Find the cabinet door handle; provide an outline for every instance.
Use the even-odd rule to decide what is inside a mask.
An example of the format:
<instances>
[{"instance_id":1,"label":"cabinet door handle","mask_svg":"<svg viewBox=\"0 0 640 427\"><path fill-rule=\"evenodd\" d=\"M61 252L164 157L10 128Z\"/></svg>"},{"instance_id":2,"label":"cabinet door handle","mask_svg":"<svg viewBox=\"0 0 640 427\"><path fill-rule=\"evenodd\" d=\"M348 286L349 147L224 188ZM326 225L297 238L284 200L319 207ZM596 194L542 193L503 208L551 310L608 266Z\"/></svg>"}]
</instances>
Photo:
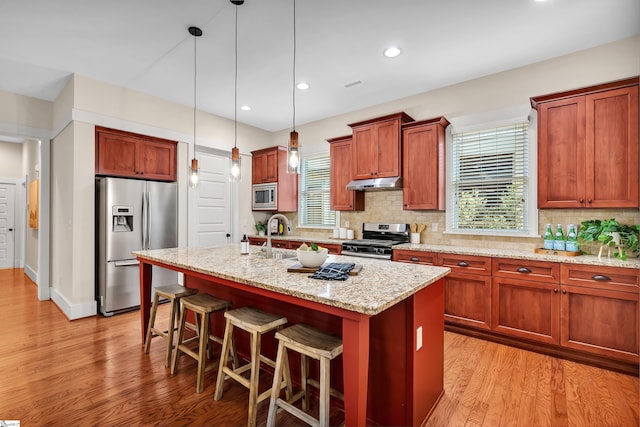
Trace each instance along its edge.
<instances>
[{"instance_id":1,"label":"cabinet door handle","mask_svg":"<svg viewBox=\"0 0 640 427\"><path fill-rule=\"evenodd\" d=\"M417 257L412 257L411 256L410 261L417 262L421 260Z\"/></svg>"},{"instance_id":2,"label":"cabinet door handle","mask_svg":"<svg viewBox=\"0 0 640 427\"><path fill-rule=\"evenodd\" d=\"M582 199L579 199L579 203L582 204L584 203L584 199L580 198Z\"/></svg>"},{"instance_id":3,"label":"cabinet door handle","mask_svg":"<svg viewBox=\"0 0 640 427\"><path fill-rule=\"evenodd\" d=\"M525 267L521 267L517 269L518 272L523 273L531 273L531 270L528 268Z\"/></svg>"},{"instance_id":4,"label":"cabinet door handle","mask_svg":"<svg viewBox=\"0 0 640 427\"><path fill-rule=\"evenodd\" d=\"M557 294L558 293L558 289L557 288L552 291Z\"/></svg>"},{"instance_id":5,"label":"cabinet door handle","mask_svg":"<svg viewBox=\"0 0 640 427\"><path fill-rule=\"evenodd\" d=\"M588 199L588 203L592 203L592 199Z\"/></svg>"},{"instance_id":6,"label":"cabinet door handle","mask_svg":"<svg viewBox=\"0 0 640 427\"><path fill-rule=\"evenodd\" d=\"M562 292L562 294L566 294L567 292L567 291L563 289Z\"/></svg>"},{"instance_id":7,"label":"cabinet door handle","mask_svg":"<svg viewBox=\"0 0 640 427\"><path fill-rule=\"evenodd\" d=\"M607 276L601 275L595 275L591 278L597 281L611 281L611 278Z\"/></svg>"},{"instance_id":8,"label":"cabinet door handle","mask_svg":"<svg viewBox=\"0 0 640 427\"><path fill-rule=\"evenodd\" d=\"M458 266L463 267L467 267L470 265L467 262L461 261L457 263Z\"/></svg>"}]
</instances>

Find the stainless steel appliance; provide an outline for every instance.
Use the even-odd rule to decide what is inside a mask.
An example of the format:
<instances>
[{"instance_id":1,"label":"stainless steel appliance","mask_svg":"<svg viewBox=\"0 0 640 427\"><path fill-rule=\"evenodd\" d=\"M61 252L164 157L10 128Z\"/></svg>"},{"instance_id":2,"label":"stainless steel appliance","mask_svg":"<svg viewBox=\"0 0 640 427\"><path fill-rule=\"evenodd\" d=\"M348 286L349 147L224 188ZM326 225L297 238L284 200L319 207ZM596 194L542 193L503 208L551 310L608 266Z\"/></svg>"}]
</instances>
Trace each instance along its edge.
<instances>
[{"instance_id":1,"label":"stainless steel appliance","mask_svg":"<svg viewBox=\"0 0 640 427\"><path fill-rule=\"evenodd\" d=\"M363 238L359 239L346 241L342 243L342 254L352 256L386 259L391 259L392 255L392 247L397 244L409 242L410 229L408 224L372 223L364 223L362 229Z\"/></svg>"},{"instance_id":2,"label":"stainless steel appliance","mask_svg":"<svg viewBox=\"0 0 640 427\"><path fill-rule=\"evenodd\" d=\"M140 306L139 276L139 263L131 252L137 250L168 248L177 246L177 185L173 182L169 183L117 178L97 178L96 183L96 213L97 297L98 309L105 317ZM153 266L152 287L177 283L178 276L177 272Z\"/></svg>"},{"instance_id":3,"label":"stainless steel appliance","mask_svg":"<svg viewBox=\"0 0 640 427\"><path fill-rule=\"evenodd\" d=\"M264 210L273 211L277 210L277 183L267 183L263 184L254 184L252 187L252 210Z\"/></svg>"}]
</instances>

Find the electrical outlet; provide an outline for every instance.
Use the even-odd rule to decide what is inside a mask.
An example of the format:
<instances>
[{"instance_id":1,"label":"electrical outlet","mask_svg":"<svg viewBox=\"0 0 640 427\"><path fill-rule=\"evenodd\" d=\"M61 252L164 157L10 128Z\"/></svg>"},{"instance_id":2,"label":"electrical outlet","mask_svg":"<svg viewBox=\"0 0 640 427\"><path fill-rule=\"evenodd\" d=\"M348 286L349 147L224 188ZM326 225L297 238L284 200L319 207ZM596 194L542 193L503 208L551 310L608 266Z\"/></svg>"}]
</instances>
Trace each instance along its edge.
<instances>
[{"instance_id":1,"label":"electrical outlet","mask_svg":"<svg viewBox=\"0 0 640 427\"><path fill-rule=\"evenodd\" d=\"M432 225L431 229L433 232L437 232L438 230L438 223L432 223Z\"/></svg>"},{"instance_id":2,"label":"electrical outlet","mask_svg":"<svg viewBox=\"0 0 640 427\"><path fill-rule=\"evenodd\" d=\"M420 350L421 349L423 345L422 330L422 326L421 326L417 328L416 333L416 351Z\"/></svg>"}]
</instances>

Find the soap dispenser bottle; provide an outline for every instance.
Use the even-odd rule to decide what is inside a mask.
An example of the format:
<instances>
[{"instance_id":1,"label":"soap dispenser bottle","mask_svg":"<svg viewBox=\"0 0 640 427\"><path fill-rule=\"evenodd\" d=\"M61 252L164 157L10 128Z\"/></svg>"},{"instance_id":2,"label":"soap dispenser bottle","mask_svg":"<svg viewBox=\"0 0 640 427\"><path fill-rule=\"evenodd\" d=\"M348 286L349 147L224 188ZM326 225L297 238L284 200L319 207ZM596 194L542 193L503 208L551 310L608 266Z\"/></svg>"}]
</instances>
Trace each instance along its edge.
<instances>
[{"instance_id":1,"label":"soap dispenser bottle","mask_svg":"<svg viewBox=\"0 0 640 427\"><path fill-rule=\"evenodd\" d=\"M249 254L249 241L246 234L244 234L242 239L240 243L241 249L240 251L242 256L243 255Z\"/></svg>"}]
</instances>

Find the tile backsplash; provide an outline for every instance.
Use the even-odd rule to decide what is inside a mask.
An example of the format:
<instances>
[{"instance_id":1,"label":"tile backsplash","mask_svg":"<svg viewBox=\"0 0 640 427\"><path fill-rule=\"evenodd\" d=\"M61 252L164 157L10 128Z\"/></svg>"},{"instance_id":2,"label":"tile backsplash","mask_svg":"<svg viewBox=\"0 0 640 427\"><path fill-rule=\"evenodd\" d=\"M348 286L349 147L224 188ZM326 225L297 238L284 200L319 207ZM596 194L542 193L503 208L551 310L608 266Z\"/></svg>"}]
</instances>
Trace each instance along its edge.
<instances>
[{"instance_id":1,"label":"tile backsplash","mask_svg":"<svg viewBox=\"0 0 640 427\"><path fill-rule=\"evenodd\" d=\"M445 234L445 212L433 211L421 211L403 210L402 191L365 192L365 211L355 212L341 212L341 227L349 221L349 227L355 231L355 238L361 238L362 223L367 222L416 223L426 224L426 228L421 235L421 243L461 246L527 250L533 251L537 247L542 247L542 238L514 237L475 236L451 234ZM640 224L640 210L636 209L547 209L538 211L538 230L541 237L546 223L552 223L554 231L558 223L563 224L566 234L566 228L569 223L579 224L584 220L615 218L621 223L628 224ZM294 229L292 233L320 237L331 237L331 231L315 229ZM597 254L597 245L591 245L581 244L581 249L590 254ZM297 214L287 214L293 225L297 224ZM437 224L437 231L432 231L433 224Z\"/></svg>"}]
</instances>

